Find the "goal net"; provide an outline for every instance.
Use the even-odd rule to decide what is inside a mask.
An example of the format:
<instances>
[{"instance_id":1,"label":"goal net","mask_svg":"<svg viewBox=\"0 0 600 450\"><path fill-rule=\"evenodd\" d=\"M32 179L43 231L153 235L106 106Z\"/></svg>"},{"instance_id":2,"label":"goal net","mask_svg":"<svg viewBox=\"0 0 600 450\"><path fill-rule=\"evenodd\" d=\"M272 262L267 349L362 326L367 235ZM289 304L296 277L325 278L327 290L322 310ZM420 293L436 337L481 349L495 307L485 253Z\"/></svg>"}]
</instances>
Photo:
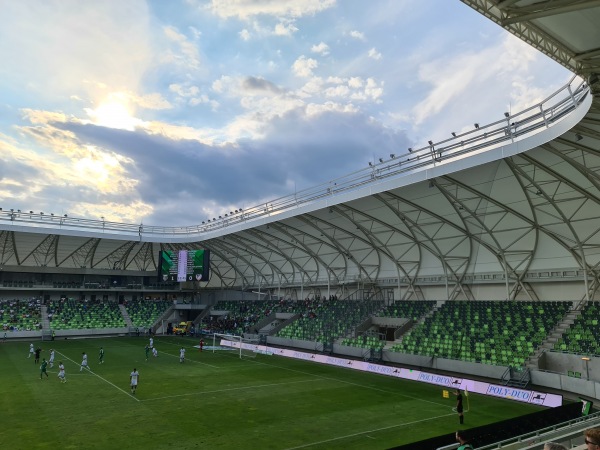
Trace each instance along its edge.
<instances>
[{"instance_id":1,"label":"goal net","mask_svg":"<svg viewBox=\"0 0 600 450\"><path fill-rule=\"evenodd\" d=\"M238 353L240 358L254 358L260 352L258 339L254 339L244 338L243 336L223 334L215 333L213 336L213 353L224 346L230 348Z\"/></svg>"}]
</instances>

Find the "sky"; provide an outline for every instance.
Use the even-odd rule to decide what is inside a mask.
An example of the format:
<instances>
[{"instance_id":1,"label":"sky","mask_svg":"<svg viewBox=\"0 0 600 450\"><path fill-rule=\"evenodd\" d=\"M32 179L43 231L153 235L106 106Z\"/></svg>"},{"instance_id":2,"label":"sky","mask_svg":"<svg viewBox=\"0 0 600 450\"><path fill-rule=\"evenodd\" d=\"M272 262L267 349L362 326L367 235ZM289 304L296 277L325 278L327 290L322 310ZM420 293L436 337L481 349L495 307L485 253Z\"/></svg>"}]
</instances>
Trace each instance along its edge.
<instances>
[{"instance_id":1,"label":"sky","mask_svg":"<svg viewBox=\"0 0 600 450\"><path fill-rule=\"evenodd\" d=\"M196 225L212 217L263 203L368 167L369 162L450 137L450 133L471 130L474 123L486 124L535 104L567 82L571 73L457 0L129 0L125 1L55 0L0 1L0 207L127 223L169 226Z\"/></svg>"}]
</instances>

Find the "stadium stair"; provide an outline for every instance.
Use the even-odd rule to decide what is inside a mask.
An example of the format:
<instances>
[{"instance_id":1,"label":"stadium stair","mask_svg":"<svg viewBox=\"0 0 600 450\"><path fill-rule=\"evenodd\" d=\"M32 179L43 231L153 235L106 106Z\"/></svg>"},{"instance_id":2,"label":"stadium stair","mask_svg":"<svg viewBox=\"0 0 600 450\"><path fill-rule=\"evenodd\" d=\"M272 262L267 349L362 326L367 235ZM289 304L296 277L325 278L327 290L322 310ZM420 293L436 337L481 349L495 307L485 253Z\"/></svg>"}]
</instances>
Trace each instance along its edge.
<instances>
[{"instance_id":1,"label":"stadium stair","mask_svg":"<svg viewBox=\"0 0 600 450\"><path fill-rule=\"evenodd\" d=\"M547 351L552 350L563 334L574 324L576 319L581 315L581 310L570 310L565 315L562 321L559 322L550 332L548 336L529 358L526 361L525 367L531 370L539 369L539 360L542 354Z\"/></svg>"},{"instance_id":2,"label":"stadium stair","mask_svg":"<svg viewBox=\"0 0 600 450\"><path fill-rule=\"evenodd\" d=\"M129 314L125 306L121 304L119 304L119 308L125 322L128 327L133 327L133 324Z\"/></svg>"}]
</instances>

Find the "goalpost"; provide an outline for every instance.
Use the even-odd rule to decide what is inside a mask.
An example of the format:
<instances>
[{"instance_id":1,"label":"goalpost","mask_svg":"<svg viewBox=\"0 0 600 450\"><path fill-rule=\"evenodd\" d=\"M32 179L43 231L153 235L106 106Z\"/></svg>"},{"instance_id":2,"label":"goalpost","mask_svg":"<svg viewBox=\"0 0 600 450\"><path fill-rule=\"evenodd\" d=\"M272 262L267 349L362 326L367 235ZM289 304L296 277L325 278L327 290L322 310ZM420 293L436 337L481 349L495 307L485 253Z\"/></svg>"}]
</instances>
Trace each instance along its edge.
<instances>
[{"instance_id":1,"label":"goalpost","mask_svg":"<svg viewBox=\"0 0 600 450\"><path fill-rule=\"evenodd\" d=\"M239 354L239 358L255 358L260 351L259 346L259 339L254 339L244 338L243 336L226 334L214 333L213 336L213 353L219 349L219 347L229 347L234 350Z\"/></svg>"}]
</instances>

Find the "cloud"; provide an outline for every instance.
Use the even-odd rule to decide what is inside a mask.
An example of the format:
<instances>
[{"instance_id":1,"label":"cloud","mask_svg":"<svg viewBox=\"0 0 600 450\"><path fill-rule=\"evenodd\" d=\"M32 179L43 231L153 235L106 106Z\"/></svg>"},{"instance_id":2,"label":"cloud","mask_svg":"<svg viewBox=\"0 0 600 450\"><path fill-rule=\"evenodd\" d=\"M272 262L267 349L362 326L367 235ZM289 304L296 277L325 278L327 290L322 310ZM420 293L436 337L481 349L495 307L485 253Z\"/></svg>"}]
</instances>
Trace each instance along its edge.
<instances>
[{"instance_id":1,"label":"cloud","mask_svg":"<svg viewBox=\"0 0 600 450\"><path fill-rule=\"evenodd\" d=\"M251 77L246 77L242 83L242 87L248 92L255 92L268 95L285 93L285 91L274 84L268 81L263 78Z\"/></svg>"},{"instance_id":2,"label":"cloud","mask_svg":"<svg viewBox=\"0 0 600 450\"><path fill-rule=\"evenodd\" d=\"M133 0L127 3L127 7L111 2L98 3L92 8L84 8L74 2L41 2L33 8L27 2L3 2L0 18L0 59L8 70L2 71L3 82L22 95L32 95L39 101L45 100L60 101L71 96L98 101L104 93L98 87L100 82L110 90L138 91L141 77L152 63L153 52L149 44L151 35L148 6L143 0ZM95 24L90 27L83 24Z\"/></svg>"},{"instance_id":3,"label":"cloud","mask_svg":"<svg viewBox=\"0 0 600 450\"><path fill-rule=\"evenodd\" d=\"M370 58L375 60L379 60L382 58L382 54L375 49L376 48L371 48L368 52L369 59Z\"/></svg>"},{"instance_id":4,"label":"cloud","mask_svg":"<svg viewBox=\"0 0 600 450\"><path fill-rule=\"evenodd\" d=\"M208 8L216 15L222 18L237 18L241 20L247 20L257 16L267 16L295 18L316 14L332 7L336 5L336 0L305 0L301 1L295 0L212 0Z\"/></svg>"},{"instance_id":5,"label":"cloud","mask_svg":"<svg viewBox=\"0 0 600 450\"><path fill-rule=\"evenodd\" d=\"M312 76L313 72L318 66L318 62L312 58L308 58L302 55L293 63L292 68L295 75L299 77L308 77Z\"/></svg>"},{"instance_id":6,"label":"cloud","mask_svg":"<svg viewBox=\"0 0 600 450\"><path fill-rule=\"evenodd\" d=\"M323 42L320 42L320 43L311 47L311 52L321 54L319 55L325 56L329 54L329 46Z\"/></svg>"},{"instance_id":7,"label":"cloud","mask_svg":"<svg viewBox=\"0 0 600 450\"><path fill-rule=\"evenodd\" d=\"M201 68L201 60L197 45L191 41L183 34L178 31L176 27L172 26L166 26L162 28L165 36L172 45L161 57L161 62L165 64L170 64L188 69L189 70L197 70Z\"/></svg>"},{"instance_id":8,"label":"cloud","mask_svg":"<svg viewBox=\"0 0 600 450\"><path fill-rule=\"evenodd\" d=\"M365 41L366 39L364 33L354 30L353 30L349 32L349 36L353 38L358 40Z\"/></svg>"},{"instance_id":9,"label":"cloud","mask_svg":"<svg viewBox=\"0 0 600 450\"><path fill-rule=\"evenodd\" d=\"M97 126L57 114L29 111L26 115L36 121L36 126L24 126L20 131L34 139L43 150L43 160L34 152L28 152L29 158L23 158L23 149L13 148L10 152L2 151L3 157L9 160L20 159L23 174L32 168L43 176L36 176L37 181L23 185L6 183L3 188L17 199L20 192L35 200L37 205L51 205L51 198L61 198L61 206L69 212L94 216L112 214L111 218L135 223L142 218L146 223L167 224L164 207L177 209L182 218L178 223L196 223L213 214L219 214L230 205L248 206L292 192L291 186L308 187L354 170L358 162L371 160L373 148L385 155L405 147L407 140L404 134L383 128L371 119L347 107L345 111L331 103L293 109L263 124L263 136L257 140L239 140L235 143L212 145L191 137L175 139L165 134L151 134L148 128L131 131ZM253 86L261 86L268 91L273 88L259 80L247 80ZM0 136L0 148L10 147L8 141ZM319 170L315 171L315 160L319 160ZM226 173L227 183L222 182Z\"/></svg>"}]
</instances>

